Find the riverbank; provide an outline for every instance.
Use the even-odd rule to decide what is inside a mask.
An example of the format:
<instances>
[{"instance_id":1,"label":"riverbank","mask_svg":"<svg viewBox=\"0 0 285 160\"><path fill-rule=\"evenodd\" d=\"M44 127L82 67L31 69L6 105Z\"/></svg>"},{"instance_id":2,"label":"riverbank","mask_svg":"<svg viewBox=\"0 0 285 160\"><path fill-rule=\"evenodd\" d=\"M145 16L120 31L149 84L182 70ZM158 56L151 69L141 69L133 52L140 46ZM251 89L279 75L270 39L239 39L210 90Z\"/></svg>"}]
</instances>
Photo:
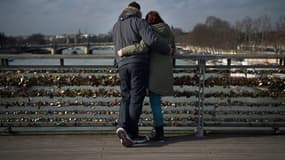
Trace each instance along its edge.
<instances>
[{"instance_id":1,"label":"riverbank","mask_svg":"<svg viewBox=\"0 0 285 160\"><path fill-rule=\"evenodd\" d=\"M189 45L178 45L177 47L179 51L177 51L181 54L186 53L201 53L218 54L280 54L285 53L285 47L278 51L272 47L264 47L257 49L246 50L246 49L227 49L229 50L223 49L217 49L209 47L201 47Z\"/></svg>"}]
</instances>

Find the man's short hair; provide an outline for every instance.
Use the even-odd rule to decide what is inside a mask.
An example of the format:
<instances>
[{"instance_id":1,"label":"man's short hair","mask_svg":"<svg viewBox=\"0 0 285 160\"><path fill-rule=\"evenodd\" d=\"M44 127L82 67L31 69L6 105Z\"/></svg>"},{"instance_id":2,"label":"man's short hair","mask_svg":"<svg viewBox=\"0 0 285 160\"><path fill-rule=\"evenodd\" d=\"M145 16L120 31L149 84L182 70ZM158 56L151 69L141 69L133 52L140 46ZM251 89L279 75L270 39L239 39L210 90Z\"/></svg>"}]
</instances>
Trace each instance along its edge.
<instances>
[{"instance_id":1,"label":"man's short hair","mask_svg":"<svg viewBox=\"0 0 285 160\"><path fill-rule=\"evenodd\" d=\"M139 10L140 10L140 5L136 2L134 1L130 3L129 4L128 6L136 8Z\"/></svg>"}]
</instances>

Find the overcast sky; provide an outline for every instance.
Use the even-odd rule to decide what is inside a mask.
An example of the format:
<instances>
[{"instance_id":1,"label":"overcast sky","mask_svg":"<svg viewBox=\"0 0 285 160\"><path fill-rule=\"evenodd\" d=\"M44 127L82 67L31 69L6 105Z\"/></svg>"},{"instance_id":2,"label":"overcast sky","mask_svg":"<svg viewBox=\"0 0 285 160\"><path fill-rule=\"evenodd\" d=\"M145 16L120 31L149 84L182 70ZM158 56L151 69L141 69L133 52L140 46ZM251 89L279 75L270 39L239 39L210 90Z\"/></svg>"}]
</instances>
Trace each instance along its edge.
<instances>
[{"instance_id":1,"label":"overcast sky","mask_svg":"<svg viewBox=\"0 0 285 160\"><path fill-rule=\"evenodd\" d=\"M112 27L121 11L131 0L0 0L0 32L3 32L7 35L28 35L33 33L54 34L74 33L80 31L95 34L111 32ZM190 31L196 24L201 22L203 23L208 16L215 16L228 21L233 25L237 20L241 20L247 16L254 18L265 15L270 16L273 22L277 20L281 16L285 16L285 0L137 0L141 5L143 16L150 10L157 10L168 24L181 28L185 31Z\"/></svg>"}]
</instances>

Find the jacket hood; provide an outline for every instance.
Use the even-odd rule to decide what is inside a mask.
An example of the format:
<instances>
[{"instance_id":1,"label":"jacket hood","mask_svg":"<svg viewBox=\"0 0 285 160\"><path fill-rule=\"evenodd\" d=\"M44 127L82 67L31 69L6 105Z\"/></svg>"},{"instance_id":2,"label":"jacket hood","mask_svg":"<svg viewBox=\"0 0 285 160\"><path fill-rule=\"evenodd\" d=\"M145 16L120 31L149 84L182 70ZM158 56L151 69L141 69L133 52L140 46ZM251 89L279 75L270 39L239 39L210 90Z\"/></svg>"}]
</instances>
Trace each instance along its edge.
<instances>
[{"instance_id":1,"label":"jacket hood","mask_svg":"<svg viewBox=\"0 0 285 160\"><path fill-rule=\"evenodd\" d=\"M153 30L163 37L168 37L171 32L170 27L169 28L168 24L164 23L156 23L158 24L153 24L152 26Z\"/></svg>"},{"instance_id":2,"label":"jacket hood","mask_svg":"<svg viewBox=\"0 0 285 160\"><path fill-rule=\"evenodd\" d=\"M133 7L129 7L131 6L127 7L124 9L123 10L120 16L119 15L119 20L122 21L130 17L134 17L133 16L141 18L142 16L142 14L137 8Z\"/></svg>"}]
</instances>

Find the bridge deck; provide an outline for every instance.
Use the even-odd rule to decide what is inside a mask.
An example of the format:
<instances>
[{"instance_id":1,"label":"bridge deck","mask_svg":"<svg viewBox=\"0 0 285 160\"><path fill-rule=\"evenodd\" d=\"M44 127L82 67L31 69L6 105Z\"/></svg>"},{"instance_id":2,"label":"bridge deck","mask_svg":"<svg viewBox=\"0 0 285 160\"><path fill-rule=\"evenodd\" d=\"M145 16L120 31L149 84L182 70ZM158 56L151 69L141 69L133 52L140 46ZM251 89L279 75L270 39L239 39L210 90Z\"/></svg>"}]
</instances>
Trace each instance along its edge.
<instances>
[{"instance_id":1,"label":"bridge deck","mask_svg":"<svg viewBox=\"0 0 285 160\"><path fill-rule=\"evenodd\" d=\"M0 157L4 160L12 160L17 159L26 160L51 160L49 159L56 160L58 159L63 160L75 159L86 160L92 159L93 160L99 159L110 160L144 160L161 159L165 160L170 159L180 160L201 159L205 160L209 159L224 160L239 160L243 159L252 160L284 160L285 156L285 135L211 135L211 134L202 139L198 139L191 135L183 135L169 136L167 143L152 143L129 148L125 148L119 143L118 138L114 135L64 135L10 136L0 136Z\"/></svg>"}]
</instances>

